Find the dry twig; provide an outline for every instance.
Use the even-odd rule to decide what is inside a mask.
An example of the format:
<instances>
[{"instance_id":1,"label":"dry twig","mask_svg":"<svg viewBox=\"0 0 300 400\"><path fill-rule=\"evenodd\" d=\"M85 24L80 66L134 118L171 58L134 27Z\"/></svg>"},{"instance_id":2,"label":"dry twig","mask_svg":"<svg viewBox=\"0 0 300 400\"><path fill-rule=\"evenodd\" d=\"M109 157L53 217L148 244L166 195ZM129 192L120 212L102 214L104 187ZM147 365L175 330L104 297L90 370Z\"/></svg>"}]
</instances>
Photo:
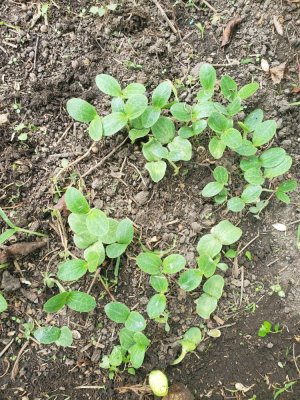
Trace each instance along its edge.
<instances>
[{"instance_id":1,"label":"dry twig","mask_svg":"<svg viewBox=\"0 0 300 400\"><path fill-rule=\"evenodd\" d=\"M169 19L161 5L158 1L159 0L153 0L153 1L159 10L163 17L166 21L170 27L174 34L177 34L177 30L171 20Z\"/></svg>"}]
</instances>

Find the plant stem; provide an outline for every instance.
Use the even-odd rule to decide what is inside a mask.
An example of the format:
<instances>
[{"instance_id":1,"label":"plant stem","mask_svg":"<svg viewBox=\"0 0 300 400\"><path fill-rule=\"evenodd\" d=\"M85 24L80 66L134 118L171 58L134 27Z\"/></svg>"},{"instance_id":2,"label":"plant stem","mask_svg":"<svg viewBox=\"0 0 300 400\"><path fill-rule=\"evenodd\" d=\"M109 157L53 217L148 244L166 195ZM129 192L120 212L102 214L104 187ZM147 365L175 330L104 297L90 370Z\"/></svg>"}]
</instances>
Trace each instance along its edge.
<instances>
[{"instance_id":1,"label":"plant stem","mask_svg":"<svg viewBox=\"0 0 300 400\"><path fill-rule=\"evenodd\" d=\"M174 175L177 175L179 172L180 168L176 166L176 165L172 160L168 160L171 166L173 167L174 171Z\"/></svg>"},{"instance_id":2,"label":"plant stem","mask_svg":"<svg viewBox=\"0 0 300 400\"><path fill-rule=\"evenodd\" d=\"M41 237L47 237L48 235L26 229L18 227L15 227L15 228L17 232L21 232L29 234L34 235Z\"/></svg>"}]
</instances>

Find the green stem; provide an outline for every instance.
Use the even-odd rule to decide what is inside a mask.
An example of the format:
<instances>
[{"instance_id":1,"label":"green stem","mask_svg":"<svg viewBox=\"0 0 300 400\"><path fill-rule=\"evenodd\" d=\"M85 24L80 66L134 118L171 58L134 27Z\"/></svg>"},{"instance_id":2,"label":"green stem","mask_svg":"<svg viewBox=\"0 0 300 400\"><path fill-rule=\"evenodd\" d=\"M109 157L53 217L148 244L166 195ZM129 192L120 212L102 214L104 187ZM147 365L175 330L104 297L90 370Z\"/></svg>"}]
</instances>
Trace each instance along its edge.
<instances>
[{"instance_id":1,"label":"green stem","mask_svg":"<svg viewBox=\"0 0 300 400\"><path fill-rule=\"evenodd\" d=\"M173 161L168 159L168 161L173 168L174 170L174 175L177 175L179 172L180 168L176 166L176 165Z\"/></svg>"},{"instance_id":2,"label":"green stem","mask_svg":"<svg viewBox=\"0 0 300 400\"><path fill-rule=\"evenodd\" d=\"M171 365L176 365L178 364L183 360L187 353L187 351L183 349L182 352L179 357L172 362Z\"/></svg>"}]
</instances>

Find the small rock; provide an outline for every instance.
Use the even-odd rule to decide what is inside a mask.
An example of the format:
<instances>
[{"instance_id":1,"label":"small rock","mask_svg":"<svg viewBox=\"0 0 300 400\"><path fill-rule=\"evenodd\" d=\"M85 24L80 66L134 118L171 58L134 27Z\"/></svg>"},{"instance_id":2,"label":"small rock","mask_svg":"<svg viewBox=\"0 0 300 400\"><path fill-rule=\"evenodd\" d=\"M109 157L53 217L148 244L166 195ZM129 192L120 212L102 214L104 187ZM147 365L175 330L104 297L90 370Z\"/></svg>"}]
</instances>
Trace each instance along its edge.
<instances>
[{"instance_id":1,"label":"small rock","mask_svg":"<svg viewBox=\"0 0 300 400\"><path fill-rule=\"evenodd\" d=\"M8 271L4 271L2 277L1 285L3 289L3 291L8 292L10 292L18 290L21 286L20 280L11 275Z\"/></svg>"},{"instance_id":2,"label":"small rock","mask_svg":"<svg viewBox=\"0 0 300 400\"><path fill-rule=\"evenodd\" d=\"M43 33L47 33L48 31L48 26L46 25L42 25L40 29L41 32Z\"/></svg>"},{"instance_id":3,"label":"small rock","mask_svg":"<svg viewBox=\"0 0 300 400\"><path fill-rule=\"evenodd\" d=\"M267 344L267 348L271 349L272 348L274 347L274 344L270 342L268 343Z\"/></svg>"},{"instance_id":4,"label":"small rock","mask_svg":"<svg viewBox=\"0 0 300 400\"><path fill-rule=\"evenodd\" d=\"M148 201L149 193L148 191L142 191L138 193L134 196L135 201L140 205L144 205Z\"/></svg>"},{"instance_id":5,"label":"small rock","mask_svg":"<svg viewBox=\"0 0 300 400\"><path fill-rule=\"evenodd\" d=\"M0 125L5 124L9 122L8 119L8 114L0 114Z\"/></svg>"},{"instance_id":6,"label":"small rock","mask_svg":"<svg viewBox=\"0 0 300 400\"><path fill-rule=\"evenodd\" d=\"M179 383L178 384L174 384L170 386L168 395L163 399L167 400L194 400L194 397L190 390L186 388L183 384Z\"/></svg>"}]
</instances>

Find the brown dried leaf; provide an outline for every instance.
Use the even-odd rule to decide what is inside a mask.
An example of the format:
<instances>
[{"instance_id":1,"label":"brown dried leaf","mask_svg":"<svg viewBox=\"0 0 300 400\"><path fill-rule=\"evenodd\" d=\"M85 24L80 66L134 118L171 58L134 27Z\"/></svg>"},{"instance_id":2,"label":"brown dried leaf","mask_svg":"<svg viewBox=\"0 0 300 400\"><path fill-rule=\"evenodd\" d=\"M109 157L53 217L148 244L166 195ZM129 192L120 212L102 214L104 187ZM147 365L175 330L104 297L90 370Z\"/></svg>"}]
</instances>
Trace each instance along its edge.
<instances>
[{"instance_id":1,"label":"brown dried leaf","mask_svg":"<svg viewBox=\"0 0 300 400\"><path fill-rule=\"evenodd\" d=\"M276 30L279 35L283 36L283 28L280 22L279 23L279 19L275 16L273 16L273 22Z\"/></svg>"},{"instance_id":2,"label":"brown dried leaf","mask_svg":"<svg viewBox=\"0 0 300 400\"><path fill-rule=\"evenodd\" d=\"M59 211L64 215L62 216L67 216L69 213L65 200L65 193L58 201L56 205L54 207L55 210Z\"/></svg>"},{"instance_id":3,"label":"brown dried leaf","mask_svg":"<svg viewBox=\"0 0 300 400\"><path fill-rule=\"evenodd\" d=\"M279 84L283 78L285 73L286 67L287 62L283 62L285 63L282 63L277 66L270 68L270 72L272 80L274 84Z\"/></svg>"},{"instance_id":4,"label":"brown dried leaf","mask_svg":"<svg viewBox=\"0 0 300 400\"><path fill-rule=\"evenodd\" d=\"M235 17L229 21L225 29L224 29L221 47L223 47L227 45L231 40L231 39L233 32L237 25L238 25L242 22L242 18L238 16Z\"/></svg>"},{"instance_id":5,"label":"brown dried leaf","mask_svg":"<svg viewBox=\"0 0 300 400\"><path fill-rule=\"evenodd\" d=\"M3 251L0 252L0 264L3 263L7 262L9 259L21 256L25 256L42 248L48 243L48 239L43 239L43 240L32 242L22 242L7 246L4 247Z\"/></svg>"}]
</instances>

